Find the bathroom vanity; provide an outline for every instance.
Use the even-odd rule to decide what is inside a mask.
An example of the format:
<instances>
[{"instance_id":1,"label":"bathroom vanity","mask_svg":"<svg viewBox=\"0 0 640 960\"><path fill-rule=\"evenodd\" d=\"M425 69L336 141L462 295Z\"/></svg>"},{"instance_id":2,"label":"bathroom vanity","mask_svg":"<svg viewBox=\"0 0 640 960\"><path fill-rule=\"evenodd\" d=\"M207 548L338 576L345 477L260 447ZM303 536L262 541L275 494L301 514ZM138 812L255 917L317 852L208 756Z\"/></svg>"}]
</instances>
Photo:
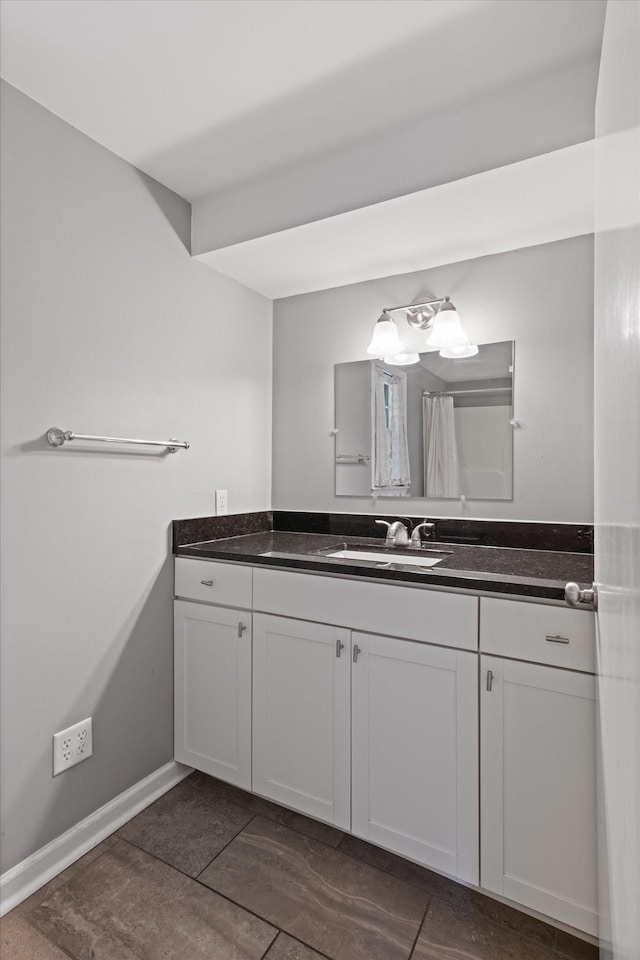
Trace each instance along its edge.
<instances>
[{"instance_id":1,"label":"bathroom vanity","mask_svg":"<svg viewBox=\"0 0 640 960\"><path fill-rule=\"evenodd\" d=\"M554 597L551 579L517 577L452 569L452 558L464 548L453 544L434 544L448 554L450 567L417 568L382 560L355 562L327 556L328 538L335 548L341 538L268 532L176 547L175 572L175 759L409 858L591 934L597 934L595 726L595 630L593 610L567 608Z\"/></svg>"}]
</instances>

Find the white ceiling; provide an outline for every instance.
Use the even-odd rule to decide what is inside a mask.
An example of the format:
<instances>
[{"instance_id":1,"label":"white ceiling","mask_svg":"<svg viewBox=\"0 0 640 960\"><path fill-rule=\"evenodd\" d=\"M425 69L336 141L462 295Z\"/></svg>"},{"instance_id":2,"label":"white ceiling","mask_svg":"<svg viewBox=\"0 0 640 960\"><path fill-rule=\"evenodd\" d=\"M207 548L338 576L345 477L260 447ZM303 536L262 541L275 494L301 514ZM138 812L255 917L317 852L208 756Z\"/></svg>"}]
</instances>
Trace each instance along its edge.
<instances>
[{"instance_id":1,"label":"white ceiling","mask_svg":"<svg viewBox=\"0 0 640 960\"><path fill-rule=\"evenodd\" d=\"M66 121L183 196L191 200L331 151L404 121L595 52L601 43L604 0L258 0L2 0L1 76Z\"/></svg>"}]
</instances>

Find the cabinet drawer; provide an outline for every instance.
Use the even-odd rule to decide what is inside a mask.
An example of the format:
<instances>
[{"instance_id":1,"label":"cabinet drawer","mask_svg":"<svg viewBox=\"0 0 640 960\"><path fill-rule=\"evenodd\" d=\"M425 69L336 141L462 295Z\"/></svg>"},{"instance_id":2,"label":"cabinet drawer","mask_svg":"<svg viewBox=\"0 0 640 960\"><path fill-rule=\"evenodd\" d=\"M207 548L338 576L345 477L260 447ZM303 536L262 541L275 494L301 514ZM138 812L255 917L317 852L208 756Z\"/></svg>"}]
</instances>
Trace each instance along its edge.
<instances>
[{"instance_id":1,"label":"cabinet drawer","mask_svg":"<svg viewBox=\"0 0 640 960\"><path fill-rule=\"evenodd\" d=\"M595 673L595 616L593 612L526 602L482 597L480 609L480 650L485 653L572 669L591 673Z\"/></svg>"},{"instance_id":2,"label":"cabinet drawer","mask_svg":"<svg viewBox=\"0 0 640 960\"><path fill-rule=\"evenodd\" d=\"M187 558L175 558L175 596L237 607L252 608L252 568L232 563L223 563Z\"/></svg>"},{"instance_id":3,"label":"cabinet drawer","mask_svg":"<svg viewBox=\"0 0 640 960\"><path fill-rule=\"evenodd\" d=\"M347 627L364 631L476 651L478 647L477 622L478 601L476 597L382 583L374 583L306 574L255 568L254 573L254 610Z\"/></svg>"}]
</instances>

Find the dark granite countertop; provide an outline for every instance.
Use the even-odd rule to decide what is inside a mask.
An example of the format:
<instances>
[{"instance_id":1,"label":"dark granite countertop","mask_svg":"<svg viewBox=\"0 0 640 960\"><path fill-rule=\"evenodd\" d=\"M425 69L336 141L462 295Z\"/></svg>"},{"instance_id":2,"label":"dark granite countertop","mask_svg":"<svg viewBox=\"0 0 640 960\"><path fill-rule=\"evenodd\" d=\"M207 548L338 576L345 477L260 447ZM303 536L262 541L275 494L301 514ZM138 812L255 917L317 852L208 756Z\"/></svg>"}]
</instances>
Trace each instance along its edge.
<instances>
[{"instance_id":1,"label":"dark granite countertop","mask_svg":"<svg viewBox=\"0 0 640 960\"><path fill-rule=\"evenodd\" d=\"M320 551L339 550L346 544L369 550L381 550L383 543L380 539L308 533L268 531L175 546L176 556L236 561L245 563L391 581L399 581L425 586L444 587L558 601L564 601L564 587L567 581L577 581L581 587L590 587L593 579L593 558L590 554L487 546L474 546L449 542L430 542L423 553L428 556L430 550L448 551L441 563L431 568L419 568L398 562L381 568L374 561L328 558Z\"/></svg>"}]
</instances>

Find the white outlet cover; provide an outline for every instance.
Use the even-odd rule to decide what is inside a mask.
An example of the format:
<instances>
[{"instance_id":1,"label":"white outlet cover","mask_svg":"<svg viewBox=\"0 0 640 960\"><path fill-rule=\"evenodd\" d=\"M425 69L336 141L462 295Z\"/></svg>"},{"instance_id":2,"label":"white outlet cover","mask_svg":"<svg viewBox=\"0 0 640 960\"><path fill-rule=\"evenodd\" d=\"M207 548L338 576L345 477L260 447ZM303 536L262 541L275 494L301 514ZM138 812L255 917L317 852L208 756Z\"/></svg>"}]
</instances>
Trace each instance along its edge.
<instances>
[{"instance_id":1,"label":"white outlet cover","mask_svg":"<svg viewBox=\"0 0 640 960\"><path fill-rule=\"evenodd\" d=\"M53 737L53 777L61 773L91 756L93 751L92 736L92 718L90 717L70 727L56 733Z\"/></svg>"},{"instance_id":2,"label":"white outlet cover","mask_svg":"<svg viewBox=\"0 0 640 960\"><path fill-rule=\"evenodd\" d=\"M227 490L215 490L215 498L216 516L219 516L228 514L228 494Z\"/></svg>"}]
</instances>

